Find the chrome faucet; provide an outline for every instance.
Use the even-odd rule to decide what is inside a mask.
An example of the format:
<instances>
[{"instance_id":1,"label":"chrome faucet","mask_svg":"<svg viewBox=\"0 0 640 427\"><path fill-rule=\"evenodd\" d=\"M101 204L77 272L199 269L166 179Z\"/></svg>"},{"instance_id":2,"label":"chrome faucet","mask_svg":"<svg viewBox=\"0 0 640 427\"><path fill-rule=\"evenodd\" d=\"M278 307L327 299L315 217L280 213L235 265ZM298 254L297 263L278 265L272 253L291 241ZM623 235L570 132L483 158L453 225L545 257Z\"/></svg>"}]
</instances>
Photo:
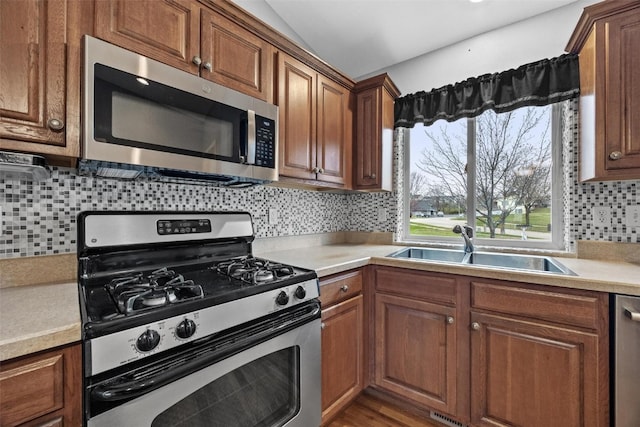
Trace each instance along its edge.
<instances>
[{"instance_id":1,"label":"chrome faucet","mask_svg":"<svg viewBox=\"0 0 640 427\"><path fill-rule=\"evenodd\" d=\"M470 226L466 225L462 226L458 225L455 225L452 231L457 234L461 234L465 242L464 252L469 254L473 253L474 249L473 243L472 243L471 239L473 236L473 230Z\"/></svg>"}]
</instances>

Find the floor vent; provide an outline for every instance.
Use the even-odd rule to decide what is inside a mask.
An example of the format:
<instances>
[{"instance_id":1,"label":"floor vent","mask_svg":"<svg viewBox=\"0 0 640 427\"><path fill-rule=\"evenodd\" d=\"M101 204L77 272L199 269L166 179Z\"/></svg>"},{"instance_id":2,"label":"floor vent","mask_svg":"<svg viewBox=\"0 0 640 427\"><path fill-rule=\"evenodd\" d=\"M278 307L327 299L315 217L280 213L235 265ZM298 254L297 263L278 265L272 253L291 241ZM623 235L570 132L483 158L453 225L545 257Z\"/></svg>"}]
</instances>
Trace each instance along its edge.
<instances>
[{"instance_id":1,"label":"floor vent","mask_svg":"<svg viewBox=\"0 0 640 427\"><path fill-rule=\"evenodd\" d=\"M459 422L453 419L439 413L432 411L430 413L430 418L448 426L453 427L467 427L466 425Z\"/></svg>"}]
</instances>

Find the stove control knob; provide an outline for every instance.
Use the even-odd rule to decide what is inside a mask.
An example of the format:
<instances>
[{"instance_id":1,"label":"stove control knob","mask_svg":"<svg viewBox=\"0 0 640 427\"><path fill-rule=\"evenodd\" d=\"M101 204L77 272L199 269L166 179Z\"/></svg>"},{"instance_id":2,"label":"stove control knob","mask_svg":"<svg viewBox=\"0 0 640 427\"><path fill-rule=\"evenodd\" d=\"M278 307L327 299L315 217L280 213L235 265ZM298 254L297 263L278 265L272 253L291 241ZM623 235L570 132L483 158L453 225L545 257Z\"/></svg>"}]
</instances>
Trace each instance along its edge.
<instances>
[{"instance_id":1,"label":"stove control knob","mask_svg":"<svg viewBox=\"0 0 640 427\"><path fill-rule=\"evenodd\" d=\"M287 304L289 301L289 296L283 291L282 291L277 295L276 300L276 304L279 305L283 306Z\"/></svg>"},{"instance_id":2,"label":"stove control knob","mask_svg":"<svg viewBox=\"0 0 640 427\"><path fill-rule=\"evenodd\" d=\"M306 295L306 291L303 286L298 286L295 291L295 297L298 299L304 299Z\"/></svg>"},{"instance_id":3,"label":"stove control knob","mask_svg":"<svg viewBox=\"0 0 640 427\"><path fill-rule=\"evenodd\" d=\"M190 319L184 319L177 325L176 330L176 335L182 339L186 339L194 335L196 331L196 325L194 321Z\"/></svg>"},{"instance_id":4,"label":"stove control knob","mask_svg":"<svg viewBox=\"0 0 640 427\"><path fill-rule=\"evenodd\" d=\"M159 344L160 340L160 336L158 332L152 329L148 329L143 333L139 336L136 342L136 347L139 351L146 352L153 350Z\"/></svg>"}]
</instances>

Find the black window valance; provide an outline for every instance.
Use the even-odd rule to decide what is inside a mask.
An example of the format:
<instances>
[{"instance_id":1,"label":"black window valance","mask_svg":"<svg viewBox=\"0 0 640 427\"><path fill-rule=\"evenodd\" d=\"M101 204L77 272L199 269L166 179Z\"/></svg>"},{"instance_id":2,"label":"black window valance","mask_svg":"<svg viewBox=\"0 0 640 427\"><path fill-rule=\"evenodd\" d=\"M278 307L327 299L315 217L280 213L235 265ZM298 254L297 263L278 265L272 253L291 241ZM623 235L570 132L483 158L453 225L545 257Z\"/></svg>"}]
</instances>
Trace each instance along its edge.
<instances>
[{"instance_id":1,"label":"black window valance","mask_svg":"<svg viewBox=\"0 0 640 427\"><path fill-rule=\"evenodd\" d=\"M499 73L487 74L426 92L422 91L399 98L395 102L395 127L412 127L417 123L431 124L439 119L454 121L464 117L474 117L489 109L494 109L498 114L526 106L542 106L579 96L579 67L577 54L565 54L556 58L542 60Z\"/></svg>"}]
</instances>

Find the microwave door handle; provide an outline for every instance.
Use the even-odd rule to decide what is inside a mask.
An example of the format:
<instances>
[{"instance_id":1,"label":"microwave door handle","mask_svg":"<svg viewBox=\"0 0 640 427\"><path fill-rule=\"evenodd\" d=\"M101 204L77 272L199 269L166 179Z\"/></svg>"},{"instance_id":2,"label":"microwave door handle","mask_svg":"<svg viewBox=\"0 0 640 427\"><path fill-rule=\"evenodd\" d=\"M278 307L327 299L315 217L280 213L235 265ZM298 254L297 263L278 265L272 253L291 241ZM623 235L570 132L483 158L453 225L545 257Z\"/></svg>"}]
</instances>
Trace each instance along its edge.
<instances>
[{"instance_id":1,"label":"microwave door handle","mask_svg":"<svg viewBox=\"0 0 640 427\"><path fill-rule=\"evenodd\" d=\"M246 163L251 165L255 164L256 160L256 125L255 112L252 110L247 110L247 154Z\"/></svg>"}]
</instances>

